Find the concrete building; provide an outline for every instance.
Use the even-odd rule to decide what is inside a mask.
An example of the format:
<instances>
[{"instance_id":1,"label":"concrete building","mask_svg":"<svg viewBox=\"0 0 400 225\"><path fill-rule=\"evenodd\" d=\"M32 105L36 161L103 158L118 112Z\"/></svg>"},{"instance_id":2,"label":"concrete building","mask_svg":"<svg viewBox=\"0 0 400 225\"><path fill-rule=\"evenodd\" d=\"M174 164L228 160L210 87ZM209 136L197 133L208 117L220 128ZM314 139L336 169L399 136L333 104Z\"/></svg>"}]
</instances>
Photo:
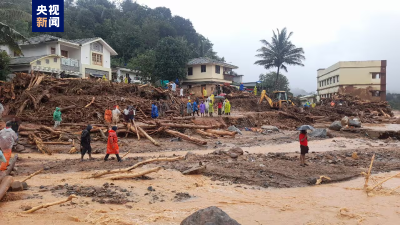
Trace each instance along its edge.
<instances>
[{"instance_id":1,"label":"concrete building","mask_svg":"<svg viewBox=\"0 0 400 225\"><path fill-rule=\"evenodd\" d=\"M131 83L137 84L141 84L144 83L148 81L147 79L140 76L140 71L136 70L132 70L127 68L119 67L115 67L117 68L112 68L112 80L119 83L122 82L124 82L124 79L130 77L131 81Z\"/></svg>"},{"instance_id":2,"label":"concrete building","mask_svg":"<svg viewBox=\"0 0 400 225\"><path fill-rule=\"evenodd\" d=\"M48 35L41 35L35 37L29 38L27 42L20 42L19 45L22 51L23 55L22 57L16 55L6 46L0 46L1 49L7 52L11 58L10 65L12 72L22 72L39 71L45 73L53 74L57 75L63 73L67 75L85 78L90 76L95 77L101 77L105 74L108 79L111 79L111 57L118 54L101 38L90 38L84 39L68 40Z\"/></svg>"},{"instance_id":3,"label":"concrete building","mask_svg":"<svg viewBox=\"0 0 400 225\"><path fill-rule=\"evenodd\" d=\"M363 99L374 101L382 101L386 100L386 70L387 60L376 60L374 61L353 61L339 62L325 69L319 69L317 72L317 100L324 98L329 98L338 94L348 94L361 97Z\"/></svg>"},{"instance_id":4,"label":"concrete building","mask_svg":"<svg viewBox=\"0 0 400 225\"><path fill-rule=\"evenodd\" d=\"M200 58L196 58L189 61L187 69L187 77L183 81L181 86L185 89L191 89L192 93L197 96L201 96L201 89L206 88L208 94L210 95L214 92L216 85L230 84L237 83L241 83L243 75L239 75L234 72L233 69L237 69L238 67L227 63L204 57Z\"/></svg>"},{"instance_id":5,"label":"concrete building","mask_svg":"<svg viewBox=\"0 0 400 225\"><path fill-rule=\"evenodd\" d=\"M308 101L310 104L314 103L315 94L311 95L308 95L299 97L299 99L302 105L305 105Z\"/></svg>"}]
</instances>

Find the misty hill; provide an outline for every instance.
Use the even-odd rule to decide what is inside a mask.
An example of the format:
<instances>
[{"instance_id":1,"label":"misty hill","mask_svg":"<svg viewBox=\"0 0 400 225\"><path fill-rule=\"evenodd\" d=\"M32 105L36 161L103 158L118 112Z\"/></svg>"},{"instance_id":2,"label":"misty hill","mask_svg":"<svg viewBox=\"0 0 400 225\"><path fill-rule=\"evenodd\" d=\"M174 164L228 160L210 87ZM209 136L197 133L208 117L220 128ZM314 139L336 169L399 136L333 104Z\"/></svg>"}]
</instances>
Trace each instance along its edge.
<instances>
[{"instance_id":1,"label":"misty hill","mask_svg":"<svg viewBox=\"0 0 400 225\"><path fill-rule=\"evenodd\" d=\"M298 88L291 88L291 92L292 92L294 96L303 95L309 95L315 93L313 92L308 92L302 89Z\"/></svg>"}]
</instances>

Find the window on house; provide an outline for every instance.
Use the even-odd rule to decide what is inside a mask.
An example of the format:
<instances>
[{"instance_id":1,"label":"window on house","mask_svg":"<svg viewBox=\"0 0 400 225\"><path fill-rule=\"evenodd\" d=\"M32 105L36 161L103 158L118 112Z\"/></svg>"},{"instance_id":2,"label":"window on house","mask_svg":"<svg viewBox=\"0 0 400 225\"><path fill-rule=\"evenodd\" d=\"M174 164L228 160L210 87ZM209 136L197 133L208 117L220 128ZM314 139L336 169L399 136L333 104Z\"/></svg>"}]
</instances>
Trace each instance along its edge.
<instances>
[{"instance_id":1,"label":"window on house","mask_svg":"<svg viewBox=\"0 0 400 225\"><path fill-rule=\"evenodd\" d=\"M204 72L206 72L206 65L201 65L201 70L202 74Z\"/></svg>"},{"instance_id":2,"label":"window on house","mask_svg":"<svg viewBox=\"0 0 400 225\"><path fill-rule=\"evenodd\" d=\"M372 96L379 97L380 95L380 91L372 91Z\"/></svg>"},{"instance_id":3,"label":"window on house","mask_svg":"<svg viewBox=\"0 0 400 225\"><path fill-rule=\"evenodd\" d=\"M339 84L339 75L337 75L337 81Z\"/></svg>"},{"instance_id":4,"label":"window on house","mask_svg":"<svg viewBox=\"0 0 400 225\"><path fill-rule=\"evenodd\" d=\"M372 79L380 79L380 74L378 73L372 73Z\"/></svg>"},{"instance_id":5,"label":"window on house","mask_svg":"<svg viewBox=\"0 0 400 225\"><path fill-rule=\"evenodd\" d=\"M220 66L216 65L215 68L215 73L220 74Z\"/></svg>"},{"instance_id":6,"label":"window on house","mask_svg":"<svg viewBox=\"0 0 400 225\"><path fill-rule=\"evenodd\" d=\"M50 60L48 59L46 59L46 64L49 64L50 62Z\"/></svg>"},{"instance_id":7,"label":"window on house","mask_svg":"<svg viewBox=\"0 0 400 225\"><path fill-rule=\"evenodd\" d=\"M333 81L333 83L336 83L336 78L334 76Z\"/></svg>"},{"instance_id":8,"label":"window on house","mask_svg":"<svg viewBox=\"0 0 400 225\"><path fill-rule=\"evenodd\" d=\"M56 49L55 48L51 48L51 54L56 54Z\"/></svg>"},{"instance_id":9,"label":"window on house","mask_svg":"<svg viewBox=\"0 0 400 225\"><path fill-rule=\"evenodd\" d=\"M57 62L57 58L54 58L53 61L56 62Z\"/></svg>"},{"instance_id":10,"label":"window on house","mask_svg":"<svg viewBox=\"0 0 400 225\"><path fill-rule=\"evenodd\" d=\"M193 75L193 67L189 67L188 70L188 75Z\"/></svg>"},{"instance_id":11,"label":"window on house","mask_svg":"<svg viewBox=\"0 0 400 225\"><path fill-rule=\"evenodd\" d=\"M68 51L62 50L61 51L61 56L68 58Z\"/></svg>"},{"instance_id":12,"label":"window on house","mask_svg":"<svg viewBox=\"0 0 400 225\"><path fill-rule=\"evenodd\" d=\"M93 53L92 54L92 63L93 65L97 65L101 66L103 65L102 62L102 56L101 54Z\"/></svg>"},{"instance_id":13,"label":"window on house","mask_svg":"<svg viewBox=\"0 0 400 225\"><path fill-rule=\"evenodd\" d=\"M41 65L41 61L39 60L37 60L36 63L37 65Z\"/></svg>"}]
</instances>

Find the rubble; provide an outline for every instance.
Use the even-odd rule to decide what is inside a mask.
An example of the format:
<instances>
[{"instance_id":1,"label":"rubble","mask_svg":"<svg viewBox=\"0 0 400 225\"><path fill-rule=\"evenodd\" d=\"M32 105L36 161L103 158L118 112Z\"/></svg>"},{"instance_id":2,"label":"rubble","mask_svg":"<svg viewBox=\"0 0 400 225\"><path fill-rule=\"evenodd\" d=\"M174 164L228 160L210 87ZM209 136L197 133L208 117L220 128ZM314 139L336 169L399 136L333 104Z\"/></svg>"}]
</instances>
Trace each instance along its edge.
<instances>
[{"instance_id":1,"label":"rubble","mask_svg":"<svg viewBox=\"0 0 400 225\"><path fill-rule=\"evenodd\" d=\"M340 121L334 121L329 127L329 129L337 131L340 131L342 127L342 125Z\"/></svg>"},{"instance_id":2,"label":"rubble","mask_svg":"<svg viewBox=\"0 0 400 225\"><path fill-rule=\"evenodd\" d=\"M227 214L223 211L217 207L213 206L203 209L197 211L185 219L179 224L182 225L202 225L206 224L225 225L240 225L237 221L233 219Z\"/></svg>"}]
</instances>

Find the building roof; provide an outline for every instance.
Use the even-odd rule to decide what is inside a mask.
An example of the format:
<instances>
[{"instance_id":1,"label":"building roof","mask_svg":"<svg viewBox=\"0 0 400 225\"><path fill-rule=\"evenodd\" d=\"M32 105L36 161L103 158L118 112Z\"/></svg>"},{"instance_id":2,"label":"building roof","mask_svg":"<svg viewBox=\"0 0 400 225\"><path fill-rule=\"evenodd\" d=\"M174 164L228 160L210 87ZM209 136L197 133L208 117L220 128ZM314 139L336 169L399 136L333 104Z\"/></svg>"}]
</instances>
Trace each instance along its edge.
<instances>
[{"instance_id":1,"label":"building roof","mask_svg":"<svg viewBox=\"0 0 400 225\"><path fill-rule=\"evenodd\" d=\"M9 64L12 65L29 64L33 61L34 61L43 57L47 56L48 55L40 55L42 56L38 56L24 57L12 58L11 57L10 62Z\"/></svg>"},{"instance_id":2,"label":"building roof","mask_svg":"<svg viewBox=\"0 0 400 225\"><path fill-rule=\"evenodd\" d=\"M117 55L117 52L101 38L100 37L96 37L80 39L69 40L45 34L46 35L41 35L33 37L27 39L27 41L21 41L20 40L19 45L28 45L44 43L49 42L53 42L58 41L70 44L75 46L79 46L91 43L96 41L100 41L111 53L111 55Z\"/></svg>"},{"instance_id":3,"label":"building roof","mask_svg":"<svg viewBox=\"0 0 400 225\"><path fill-rule=\"evenodd\" d=\"M189 67L191 65L211 64L214 64L219 65L230 68L235 69L239 68L238 67L230 64L213 59L206 57L203 57L199 58L195 58L189 61L188 63Z\"/></svg>"}]
</instances>

